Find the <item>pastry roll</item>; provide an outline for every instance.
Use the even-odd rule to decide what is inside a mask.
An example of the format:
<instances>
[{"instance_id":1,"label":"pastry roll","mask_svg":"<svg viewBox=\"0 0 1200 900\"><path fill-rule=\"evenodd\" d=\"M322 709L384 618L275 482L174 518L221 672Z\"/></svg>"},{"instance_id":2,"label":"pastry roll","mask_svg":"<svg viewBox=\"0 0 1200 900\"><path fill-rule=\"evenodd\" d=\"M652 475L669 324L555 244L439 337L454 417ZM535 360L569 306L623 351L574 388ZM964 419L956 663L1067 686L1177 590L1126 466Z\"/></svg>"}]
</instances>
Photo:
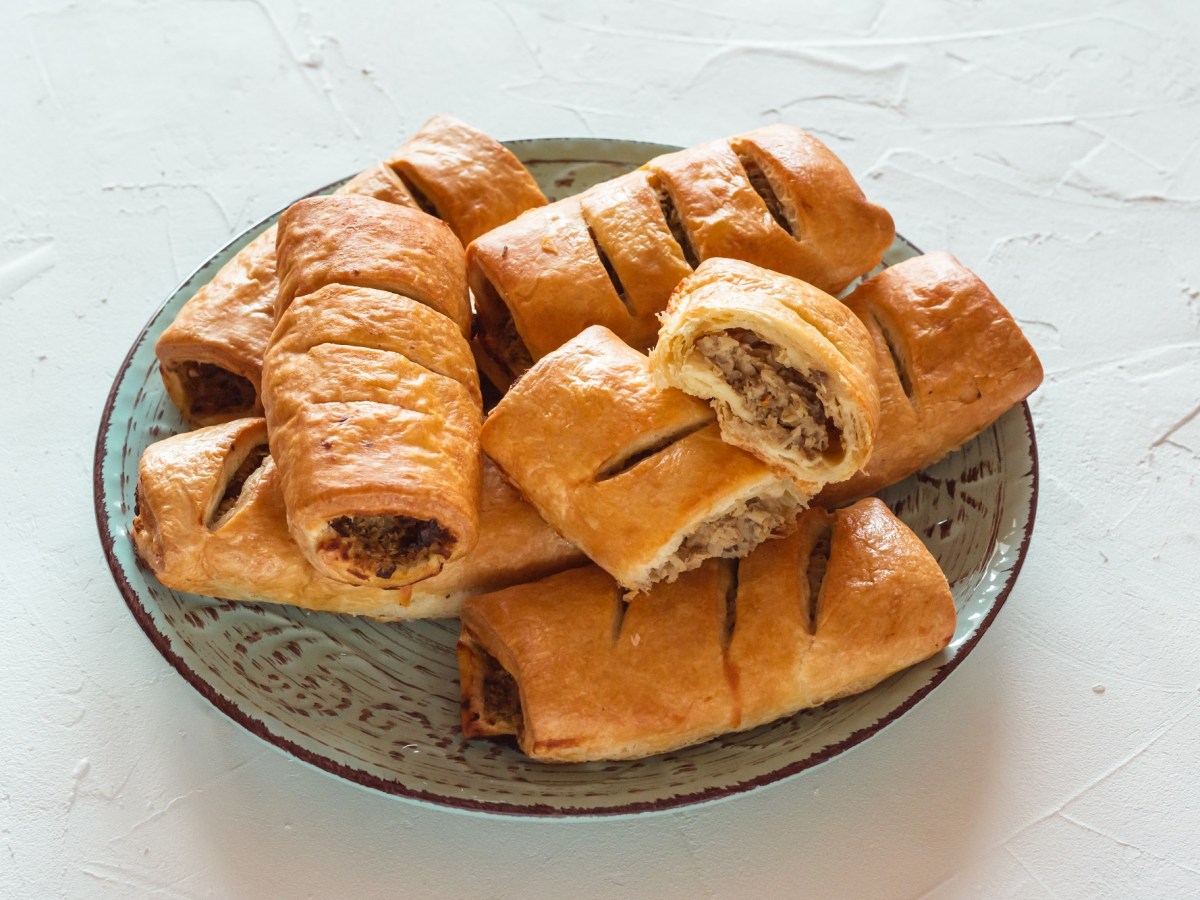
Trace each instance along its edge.
<instances>
[{"instance_id":1,"label":"pastry roll","mask_svg":"<svg viewBox=\"0 0 1200 900\"><path fill-rule=\"evenodd\" d=\"M805 500L790 482L751 455L722 441L711 409L705 403L674 389L656 389L645 356L622 343L613 333L596 325L540 361L509 391L490 414L483 428L482 446L510 480L553 527L629 590L647 590L655 581L670 581L712 556L742 556L777 530L790 525Z\"/></svg>"},{"instance_id":2,"label":"pastry roll","mask_svg":"<svg viewBox=\"0 0 1200 900\"><path fill-rule=\"evenodd\" d=\"M664 314L659 339L650 357L656 382L713 402L724 439L789 474L802 491L812 496L826 483L844 480L864 466L873 446L879 406L874 349L864 325L838 300L799 280L735 260L710 259L678 285Z\"/></svg>"},{"instance_id":3,"label":"pastry roll","mask_svg":"<svg viewBox=\"0 0 1200 900\"><path fill-rule=\"evenodd\" d=\"M276 268L277 227L273 225L240 250L182 308L157 341L155 351L168 395L192 427L262 414L261 389L261 358L275 322L274 305L279 286ZM416 202L391 171L378 164L347 182L338 192L365 196L416 209Z\"/></svg>"},{"instance_id":4,"label":"pastry roll","mask_svg":"<svg viewBox=\"0 0 1200 900\"><path fill-rule=\"evenodd\" d=\"M422 213L360 198L322 198L302 201L280 218L280 316L264 359L263 391L272 455L280 470L291 535L312 565L330 578L394 588L431 576L474 546L478 521L480 397L477 371L463 330L467 327L462 247L444 224ZM388 290L336 283L342 278Z\"/></svg>"},{"instance_id":5,"label":"pastry roll","mask_svg":"<svg viewBox=\"0 0 1200 900\"><path fill-rule=\"evenodd\" d=\"M932 464L980 432L1039 386L1043 373L1039 358L1014 320L980 278L947 253L937 251L892 266L861 284L845 302L869 329L878 366L881 405L880 424L873 451L864 469L844 482L827 485L816 501L829 506L870 494Z\"/></svg>"},{"instance_id":6,"label":"pastry roll","mask_svg":"<svg viewBox=\"0 0 1200 900\"><path fill-rule=\"evenodd\" d=\"M278 285L275 256L276 229L273 225L239 252L187 302L157 341L156 352L167 393L191 427L261 414L261 361L274 324L274 306ZM438 116L431 120L385 163L378 163L347 182L336 192L367 196L393 204L436 211L465 243L474 235L500 225L527 209L547 202L530 175L510 152L491 138L450 117Z\"/></svg>"},{"instance_id":7,"label":"pastry roll","mask_svg":"<svg viewBox=\"0 0 1200 900\"><path fill-rule=\"evenodd\" d=\"M797 277L833 294L876 265L895 235L890 214L867 201L845 166L820 142L795 127L776 125L656 158L637 171L524 215L477 238L467 250L471 284L478 306L481 347L511 379L591 324L602 324L639 350L654 344L658 320L675 284L706 258L725 257L740 259Z\"/></svg>"},{"instance_id":8,"label":"pastry roll","mask_svg":"<svg viewBox=\"0 0 1200 900\"><path fill-rule=\"evenodd\" d=\"M445 224L421 212L358 196L309 197L290 206L280 218L276 249L280 280L274 311L277 320L295 298L332 284L370 288L404 295L430 307L453 322L466 337L471 331L471 314L461 245Z\"/></svg>"},{"instance_id":9,"label":"pastry roll","mask_svg":"<svg viewBox=\"0 0 1200 900\"><path fill-rule=\"evenodd\" d=\"M464 246L478 236L516 217L526 210L545 205L547 200L530 173L512 153L493 138L449 116L439 115L431 119L384 164L402 179L423 210L447 222Z\"/></svg>"},{"instance_id":10,"label":"pastry roll","mask_svg":"<svg viewBox=\"0 0 1200 900\"><path fill-rule=\"evenodd\" d=\"M387 619L407 619L456 616L464 597L536 579L586 562L585 556L553 531L485 459L480 510L480 540L475 550L447 565L436 577L397 590L346 584L323 575L310 566L289 534L279 472L269 454L264 419L242 419L171 437L147 447L140 463L136 514L131 532L140 557L162 584L177 590L231 600L290 604L312 610Z\"/></svg>"},{"instance_id":11,"label":"pastry roll","mask_svg":"<svg viewBox=\"0 0 1200 900\"><path fill-rule=\"evenodd\" d=\"M636 758L684 747L728 732L748 729L869 688L891 675L936 653L949 643L955 628L955 610L948 582L923 544L876 499L830 513L815 507L803 513L793 534L765 544L741 561L711 560L673 582L625 600L618 586L597 567L574 569L537 582L471 598L464 604L458 652L464 733L468 738L514 734L523 752L540 761L563 762Z\"/></svg>"}]
</instances>

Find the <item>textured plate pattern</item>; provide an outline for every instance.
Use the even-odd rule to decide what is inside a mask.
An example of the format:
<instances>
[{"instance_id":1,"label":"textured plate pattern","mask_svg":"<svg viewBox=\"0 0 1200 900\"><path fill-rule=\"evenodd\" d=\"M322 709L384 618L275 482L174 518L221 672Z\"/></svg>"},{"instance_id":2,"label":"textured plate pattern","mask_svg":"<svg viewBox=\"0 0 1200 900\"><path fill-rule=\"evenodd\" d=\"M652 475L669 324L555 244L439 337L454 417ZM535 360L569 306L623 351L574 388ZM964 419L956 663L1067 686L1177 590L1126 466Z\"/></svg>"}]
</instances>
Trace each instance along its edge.
<instances>
[{"instance_id":1,"label":"textured plate pattern","mask_svg":"<svg viewBox=\"0 0 1200 900\"><path fill-rule=\"evenodd\" d=\"M745 791L803 771L861 742L923 698L968 653L998 610L1016 578L1032 528L1037 487L1036 450L1028 408L1019 406L944 461L886 491L883 498L929 545L951 582L960 619L949 650L862 695L676 753L633 762L552 766L530 762L509 745L461 740L454 645L458 621L385 624L262 604L238 604L180 593L162 587L137 561L129 535L138 460L147 444L183 428L162 387L152 345L186 299L241 247L276 219L272 216L223 249L182 285L150 320L118 374L102 419L95 460L96 515L113 575L136 619L169 662L214 705L260 737L325 770L384 792L454 808L516 815L573 816L626 814L675 807ZM510 144L553 199L632 169L653 155L673 148L630 142L573 139L521 141ZM918 252L900 238L884 259L891 265Z\"/></svg>"}]
</instances>

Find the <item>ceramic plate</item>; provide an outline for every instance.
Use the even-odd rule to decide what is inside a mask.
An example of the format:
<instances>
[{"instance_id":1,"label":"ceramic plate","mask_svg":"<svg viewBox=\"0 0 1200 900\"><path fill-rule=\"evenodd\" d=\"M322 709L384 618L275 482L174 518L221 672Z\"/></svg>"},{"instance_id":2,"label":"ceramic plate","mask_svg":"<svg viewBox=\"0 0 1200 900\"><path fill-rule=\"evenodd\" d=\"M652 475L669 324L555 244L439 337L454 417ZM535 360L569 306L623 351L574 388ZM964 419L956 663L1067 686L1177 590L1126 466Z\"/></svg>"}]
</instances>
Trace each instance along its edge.
<instances>
[{"instance_id":1,"label":"ceramic plate","mask_svg":"<svg viewBox=\"0 0 1200 900\"><path fill-rule=\"evenodd\" d=\"M609 816L667 809L722 798L792 777L855 746L900 716L946 678L978 641L1011 590L1030 540L1037 492L1037 461L1033 425L1026 405L1017 406L960 451L884 493L888 505L929 545L951 583L959 615L957 631L948 650L861 695L686 750L639 761L555 766L530 762L511 745L461 739L454 648L457 620L384 624L266 604L239 604L166 590L137 562L130 537L138 460L148 444L184 428L162 385L152 347L184 302L240 248L276 219L273 215L216 253L166 300L136 339L116 379L103 414L95 455L95 503L101 539L116 581L134 617L169 663L213 705L250 731L293 756L347 780L386 793L446 808L523 816ZM553 200L619 174L670 148L644 143L591 139L544 139L510 143ZM884 259L891 265L919 252L899 237Z\"/></svg>"}]
</instances>

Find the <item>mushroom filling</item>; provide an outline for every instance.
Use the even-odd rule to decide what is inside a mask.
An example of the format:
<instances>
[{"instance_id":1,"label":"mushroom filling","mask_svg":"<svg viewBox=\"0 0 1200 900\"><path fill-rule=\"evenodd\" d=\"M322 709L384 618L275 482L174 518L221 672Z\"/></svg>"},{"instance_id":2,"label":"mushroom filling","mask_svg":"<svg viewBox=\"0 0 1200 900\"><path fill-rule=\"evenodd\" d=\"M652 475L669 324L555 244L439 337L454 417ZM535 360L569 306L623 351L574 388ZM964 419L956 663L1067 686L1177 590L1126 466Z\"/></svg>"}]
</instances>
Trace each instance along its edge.
<instances>
[{"instance_id":1,"label":"mushroom filling","mask_svg":"<svg viewBox=\"0 0 1200 900\"><path fill-rule=\"evenodd\" d=\"M798 501L788 496L773 497L752 497L741 501L726 514L703 523L691 534L687 536L671 556L651 572L648 578L650 582L673 581L684 572L697 567L706 559L715 557L734 558L744 557L778 528L791 520L799 508Z\"/></svg>"},{"instance_id":2,"label":"mushroom filling","mask_svg":"<svg viewBox=\"0 0 1200 900\"><path fill-rule=\"evenodd\" d=\"M363 570L381 579L389 579L400 566L408 566L431 557L448 557L456 542L456 538L436 521L398 515L394 516L340 516L329 523L333 534L321 541L319 549L322 553L333 554L351 564L351 574L364 578Z\"/></svg>"},{"instance_id":3,"label":"mushroom filling","mask_svg":"<svg viewBox=\"0 0 1200 900\"><path fill-rule=\"evenodd\" d=\"M753 427L782 449L797 451L810 458L839 452L842 441L841 430L829 417L821 398L827 379L826 373L815 371L803 373L786 365L781 358L780 348L747 329L736 328L703 335L696 342L696 348L716 369L742 400Z\"/></svg>"},{"instance_id":4,"label":"mushroom filling","mask_svg":"<svg viewBox=\"0 0 1200 900\"><path fill-rule=\"evenodd\" d=\"M255 403L256 391L250 380L211 363L191 361L183 364L179 369L187 394L191 397L190 412L194 417L203 417L230 414L251 409Z\"/></svg>"}]
</instances>

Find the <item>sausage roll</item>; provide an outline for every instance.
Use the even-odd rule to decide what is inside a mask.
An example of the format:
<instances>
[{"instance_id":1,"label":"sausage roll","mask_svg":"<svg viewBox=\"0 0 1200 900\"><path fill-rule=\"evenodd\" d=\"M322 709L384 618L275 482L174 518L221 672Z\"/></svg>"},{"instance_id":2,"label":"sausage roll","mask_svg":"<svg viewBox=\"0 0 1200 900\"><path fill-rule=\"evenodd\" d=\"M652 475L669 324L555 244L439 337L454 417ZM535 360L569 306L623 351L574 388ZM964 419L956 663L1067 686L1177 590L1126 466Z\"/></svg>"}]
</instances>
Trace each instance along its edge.
<instances>
[{"instance_id":1,"label":"sausage roll","mask_svg":"<svg viewBox=\"0 0 1200 900\"><path fill-rule=\"evenodd\" d=\"M280 470L291 534L312 565L333 579L386 587L401 586L436 574L446 562L469 552L476 540L479 489L479 431L482 414L477 371L463 330L467 323L462 247L445 224L427 215L362 198L320 198L302 201L281 218L279 241L281 315L264 358L263 391L272 455ZM385 286L387 290L338 284L340 278ZM291 299L298 288L313 291Z\"/></svg>"},{"instance_id":2,"label":"sausage roll","mask_svg":"<svg viewBox=\"0 0 1200 900\"><path fill-rule=\"evenodd\" d=\"M650 357L657 383L662 387L672 386L713 403L724 439L789 474L806 494L816 494L825 483L843 481L864 466L872 450L879 409L875 352L866 328L842 303L822 291L799 280L735 260L715 259L706 261L677 287L664 314L659 339Z\"/></svg>"},{"instance_id":3,"label":"sausage roll","mask_svg":"<svg viewBox=\"0 0 1200 900\"><path fill-rule=\"evenodd\" d=\"M279 283L274 312L277 321L295 298L332 284L370 288L404 295L430 307L453 322L466 337L471 331L471 312L466 283L462 247L445 224L421 212L367 198L353 196L311 197L291 205L280 218L276 247Z\"/></svg>"},{"instance_id":4,"label":"sausage roll","mask_svg":"<svg viewBox=\"0 0 1200 900\"><path fill-rule=\"evenodd\" d=\"M526 210L545 205L547 200L530 173L511 152L494 139L449 116L439 115L431 119L384 164L401 177L422 210L447 222L464 246L481 234L515 218Z\"/></svg>"},{"instance_id":5,"label":"sausage roll","mask_svg":"<svg viewBox=\"0 0 1200 900\"><path fill-rule=\"evenodd\" d=\"M172 437L149 446L140 461L136 514L131 532L140 557L162 583L173 589L232 600L289 604L318 611L391 619L456 616L464 597L540 578L587 561L581 552L557 535L498 473L494 466L485 460L480 515L480 541L475 550L443 568L436 577L397 590L347 584L328 578L310 566L288 532L279 473L269 454L264 419L242 419Z\"/></svg>"},{"instance_id":6,"label":"sausage roll","mask_svg":"<svg viewBox=\"0 0 1200 900\"><path fill-rule=\"evenodd\" d=\"M261 414L261 361L274 324L274 304L278 287L275 256L276 229L272 226L240 251L186 303L157 341L156 352L167 393L191 427ZM531 175L509 151L491 138L447 116L431 118L388 162L374 165L339 188L338 193L361 195L412 208L423 208L445 219L464 244L476 235L504 223L526 209L546 204Z\"/></svg>"},{"instance_id":7,"label":"sausage roll","mask_svg":"<svg viewBox=\"0 0 1200 900\"><path fill-rule=\"evenodd\" d=\"M1015 321L981 279L948 253L938 252L917 257L891 267L863 283L845 301L867 327L873 342L879 373L881 416L874 449L864 469L843 482L826 486L816 502L828 505L866 496L937 461L981 431L1038 387L1044 374L1038 357Z\"/></svg>"},{"instance_id":8,"label":"sausage roll","mask_svg":"<svg viewBox=\"0 0 1200 900\"><path fill-rule=\"evenodd\" d=\"M645 357L603 327L594 326L536 364L501 400L483 425L483 449L551 525L629 590L647 590L655 581L670 581L709 558L743 556L778 529L789 526L805 500L789 481L749 454L722 441L712 410L704 403L675 389L657 390Z\"/></svg>"},{"instance_id":9,"label":"sausage roll","mask_svg":"<svg viewBox=\"0 0 1200 900\"><path fill-rule=\"evenodd\" d=\"M458 652L464 733L468 738L513 734L522 750L537 760L560 762L638 758L683 747L728 732L748 729L863 690L947 647L955 628L955 608L946 578L920 540L876 499L830 513L816 507L804 512L791 536L765 544L741 561L714 560L649 593L624 599L618 585L596 567L577 568L537 582L471 598L462 606Z\"/></svg>"},{"instance_id":10,"label":"sausage roll","mask_svg":"<svg viewBox=\"0 0 1200 900\"><path fill-rule=\"evenodd\" d=\"M844 165L819 141L795 127L776 125L656 158L637 171L527 214L476 239L467 250L471 284L478 306L481 345L510 379L590 325L602 324L639 350L654 344L658 316L676 283L706 258L725 257L740 259L797 277L833 294L876 265L895 235L892 219L885 210L868 202Z\"/></svg>"}]
</instances>

